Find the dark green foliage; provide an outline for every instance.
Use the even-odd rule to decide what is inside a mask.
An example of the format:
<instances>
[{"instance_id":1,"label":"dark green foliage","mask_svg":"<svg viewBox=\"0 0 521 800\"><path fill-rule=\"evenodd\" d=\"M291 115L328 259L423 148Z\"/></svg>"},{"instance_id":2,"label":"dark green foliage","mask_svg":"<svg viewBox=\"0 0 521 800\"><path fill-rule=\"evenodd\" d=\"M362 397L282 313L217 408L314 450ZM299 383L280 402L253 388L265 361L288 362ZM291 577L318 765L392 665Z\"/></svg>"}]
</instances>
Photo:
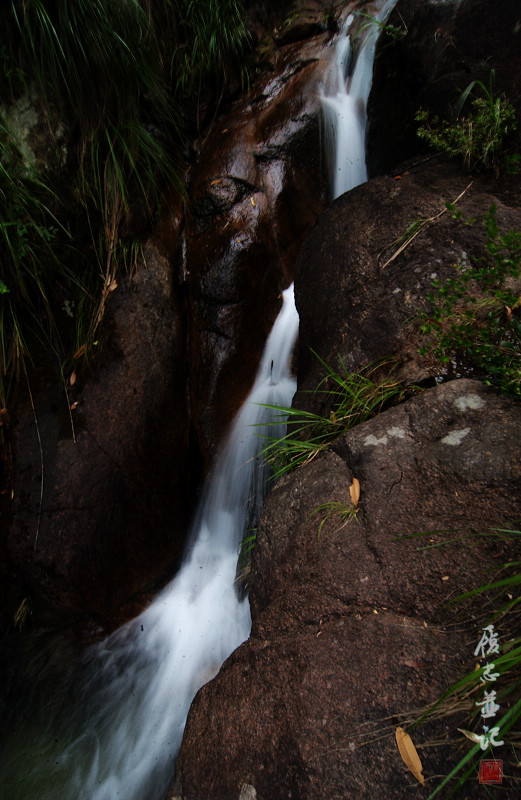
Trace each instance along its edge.
<instances>
[{"instance_id":1,"label":"dark green foliage","mask_svg":"<svg viewBox=\"0 0 521 800\"><path fill-rule=\"evenodd\" d=\"M0 396L2 392L2 379L12 364L16 365L25 348L25 340L29 332L43 327L47 336L53 325L50 310L50 296L56 288L56 282L63 276L70 278L66 267L60 264L57 254L58 244L65 245L69 237L46 203L53 199L52 191L24 161L4 126L0 125L0 261L1 265L0 300ZM20 312L23 308L23 322Z\"/></svg>"},{"instance_id":2,"label":"dark green foliage","mask_svg":"<svg viewBox=\"0 0 521 800\"><path fill-rule=\"evenodd\" d=\"M205 81L210 81L215 88L223 85L233 71L241 73L244 68L244 57L249 44L249 38L244 25L244 15L242 3L237 0L171 0L171 4L177 12L177 17L185 22L179 27L177 47L172 62L174 77L182 91L187 92L199 89Z\"/></svg>"},{"instance_id":3,"label":"dark green foliage","mask_svg":"<svg viewBox=\"0 0 521 800\"><path fill-rule=\"evenodd\" d=\"M7 368L22 354L30 352L34 333L62 359L76 351L86 354L97 333L109 293L119 269L140 251L130 232L134 228L133 207L143 208L150 224L156 215L164 186L183 194L181 154L186 142L187 112L197 108L199 92L206 91L218 96L230 72L241 63L247 43L240 2L236 0L27 0L1 6L2 42L0 48L0 282L1 359L0 396ZM22 128L13 132L12 111L24 99L43 127L44 150L55 153L50 165L32 152ZM136 224L143 230L142 211Z\"/></svg>"},{"instance_id":4,"label":"dark green foliage","mask_svg":"<svg viewBox=\"0 0 521 800\"><path fill-rule=\"evenodd\" d=\"M494 71L490 72L488 87L480 81L473 81L462 94L456 108L455 121L441 121L437 116L431 117L424 109L417 112L416 119L419 123L418 136L426 140L433 148L462 159L464 167L471 171L478 171L482 169L493 169L496 173L500 172L505 160L504 146L506 137L515 129L515 113L511 104L503 94L495 96L494 91ZM476 97L471 101L472 110L467 116L460 116L464 104L476 87L481 92L481 96Z\"/></svg>"},{"instance_id":5,"label":"dark green foliage","mask_svg":"<svg viewBox=\"0 0 521 800\"><path fill-rule=\"evenodd\" d=\"M477 372L485 381L516 397L521 397L521 301L518 294L508 286L508 279L518 279L521 274L521 233L516 231L500 232L496 217L496 208L493 204L484 219L486 256L472 259L468 265L454 265L454 275L443 282L433 281L433 290L428 296L433 308L421 326L421 331L429 340L420 351L423 355L430 353L442 364L463 363Z\"/></svg>"}]
</instances>

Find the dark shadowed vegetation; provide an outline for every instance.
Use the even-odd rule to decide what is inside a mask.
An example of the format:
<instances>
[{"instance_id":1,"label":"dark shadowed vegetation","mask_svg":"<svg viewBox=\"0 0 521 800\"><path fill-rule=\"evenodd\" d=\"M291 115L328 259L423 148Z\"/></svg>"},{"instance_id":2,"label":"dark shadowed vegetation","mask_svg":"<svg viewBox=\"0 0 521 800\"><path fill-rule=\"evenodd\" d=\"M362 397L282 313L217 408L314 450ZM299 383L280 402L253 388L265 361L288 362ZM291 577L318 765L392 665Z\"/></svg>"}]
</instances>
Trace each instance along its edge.
<instances>
[{"instance_id":1,"label":"dark shadowed vegetation","mask_svg":"<svg viewBox=\"0 0 521 800\"><path fill-rule=\"evenodd\" d=\"M241 3L233 0L28 0L22 3L4 4L0 11L1 36L0 59L0 391L4 405L11 378L36 358L35 352L52 353L60 370L66 360L88 356L97 337L107 298L116 286L121 266L131 267L139 253L139 241L156 217L164 190L183 195L184 149L204 112L214 113L227 81L242 72L248 43Z\"/></svg>"}]
</instances>

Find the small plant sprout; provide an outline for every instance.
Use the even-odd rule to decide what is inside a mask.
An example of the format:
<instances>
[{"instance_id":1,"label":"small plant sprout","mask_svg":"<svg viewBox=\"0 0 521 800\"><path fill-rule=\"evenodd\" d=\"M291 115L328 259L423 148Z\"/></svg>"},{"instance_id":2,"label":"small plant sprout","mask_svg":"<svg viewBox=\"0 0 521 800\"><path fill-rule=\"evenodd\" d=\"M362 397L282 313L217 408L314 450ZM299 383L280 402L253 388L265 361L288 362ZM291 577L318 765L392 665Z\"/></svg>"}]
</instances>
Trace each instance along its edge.
<instances>
[{"instance_id":1,"label":"small plant sprout","mask_svg":"<svg viewBox=\"0 0 521 800\"><path fill-rule=\"evenodd\" d=\"M455 108L455 118L454 122L442 121L436 116L432 116L422 108L416 115L416 120L419 124L418 135L434 148L455 157L461 157L464 168L473 172L491 168L498 175L505 164L504 146L506 137L516 128L514 107L503 94L496 95L494 91L495 73L491 69L488 85L480 81L472 81L462 93ZM462 112L468 98L477 91L481 93L471 101L472 111L463 117ZM510 159L510 172L519 163Z\"/></svg>"},{"instance_id":2,"label":"small plant sprout","mask_svg":"<svg viewBox=\"0 0 521 800\"><path fill-rule=\"evenodd\" d=\"M32 613L32 603L30 597L24 597L14 615L14 619L13 619L15 627L16 628L21 631L24 627L29 617Z\"/></svg>"},{"instance_id":3,"label":"small plant sprout","mask_svg":"<svg viewBox=\"0 0 521 800\"><path fill-rule=\"evenodd\" d=\"M362 30L370 30L371 34L376 32L379 36L384 35L393 41L398 41L404 38L408 33L408 29L402 17L401 20L403 26L398 26L380 21L375 17L365 12L358 12L361 17L365 18L368 21L362 25Z\"/></svg>"}]
</instances>

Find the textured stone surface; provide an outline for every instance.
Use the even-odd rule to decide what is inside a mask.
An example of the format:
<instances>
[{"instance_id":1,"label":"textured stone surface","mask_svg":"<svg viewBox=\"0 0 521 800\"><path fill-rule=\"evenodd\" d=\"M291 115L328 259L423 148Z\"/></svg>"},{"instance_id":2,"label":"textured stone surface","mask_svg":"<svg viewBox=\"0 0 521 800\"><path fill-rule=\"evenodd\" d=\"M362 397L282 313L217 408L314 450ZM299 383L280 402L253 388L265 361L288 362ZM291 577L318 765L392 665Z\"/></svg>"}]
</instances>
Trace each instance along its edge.
<instances>
[{"instance_id":1,"label":"textured stone surface","mask_svg":"<svg viewBox=\"0 0 521 800\"><path fill-rule=\"evenodd\" d=\"M200 154L190 176L190 199L186 230L186 280L190 311L190 393L193 421L205 460L209 458L251 386L267 335L280 307L280 291L289 284L300 245L326 204L325 177L321 162L317 84L322 66L318 61L329 35L324 33L302 44L279 47L273 71L252 86L246 99L233 112L217 119L209 135L199 144Z\"/></svg>"},{"instance_id":2,"label":"textured stone surface","mask_svg":"<svg viewBox=\"0 0 521 800\"><path fill-rule=\"evenodd\" d=\"M438 372L440 367L418 356L420 315L429 309L427 295L435 278L442 280L454 275L454 266L485 255L486 234L483 221L492 204L496 205L499 228L504 231L521 229L521 216L517 196L501 191L501 186L483 178L472 179L460 172L455 164L439 159L429 159L401 172L399 178L388 176L375 179L338 199L321 217L302 249L296 269L295 296L300 318L300 341L298 367L300 394L296 406L322 402L303 393L315 389L323 375L323 370L312 350L333 367L338 368L337 356L341 356L348 370L356 370L380 358L397 357L399 365L398 375L411 382L420 381ZM410 226L431 219L395 259L394 254ZM456 209L462 218L456 219L447 211L446 204L456 202Z\"/></svg>"},{"instance_id":3,"label":"textured stone surface","mask_svg":"<svg viewBox=\"0 0 521 800\"><path fill-rule=\"evenodd\" d=\"M521 480L521 429L518 404L473 381L460 380L431 389L349 432L325 455L281 481L268 498L262 515L254 557L251 596L253 624L251 639L230 657L215 680L203 687L192 706L177 767L176 791L187 800L229 800L239 797L242 783L253 785L259 798L404 798L413 781L400 758L394 739L395 726L413 722L421 707L435 700L462 672L474 669L473 651L480 634L481 618L444 611L445 601L487 579L491 567L506 554L506 543L468 535L519 517ZM457 727L466 727L466 712L420 728L413 735L419 747L441 734L450 734L448 747L419 749L429 787L435 787L435 777L458 760ZM354 475L362 484L357 520L330 516L319 533L320 516L312 512L324 502L349 502L349 486ZM514 798L516 792L505 787L505 796ZM481 787L464 795L480 796ZM423 550L422 545L446 545Z\"/></svg>"},{"instance_id":4,"label":"textured stone surface","mask_svg":"<svg viewBox=\"0 0 521 800\"><path fill-rule=\"evenodd\" d=\"M7 539L8 559L21 576L24 593L32 598L34 610L40 618L52 610L65 614L81 612L105 617L115 613L134 593L150 590L180 557L190 507L189 496L188 420L185 397L186 366L185 361L184 324L172 281L170 263L150 244L145 259L131 279L123 281L109 299L107 323L112 332L104 363L94 377L69 387L69 403L78 403L69 418L67 399L61 386L42 392L35 401L38 430L31 410L19 418L13 432L13 454L15 466L13 520Z\"/></svg>"}]
</instances>

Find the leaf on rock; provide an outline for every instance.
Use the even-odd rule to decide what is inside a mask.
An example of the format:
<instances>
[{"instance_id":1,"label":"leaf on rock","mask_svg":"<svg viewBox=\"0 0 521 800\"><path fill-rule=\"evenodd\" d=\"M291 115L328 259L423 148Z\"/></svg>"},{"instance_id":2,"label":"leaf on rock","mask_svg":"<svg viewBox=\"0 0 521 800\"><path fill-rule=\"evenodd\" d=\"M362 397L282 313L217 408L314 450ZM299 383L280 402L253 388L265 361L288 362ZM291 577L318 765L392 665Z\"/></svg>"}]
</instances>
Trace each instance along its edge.
<instances>
[{"instance_id":1,"label":"leaf on rock","mask_svg":"<svg viewBox=\"0 0 521 800\"><path fill-rule=\"evenodd\" d=\"M357 507L360 496L360 484L357 478L353 477L353 479L349 489L351 500L354 506Z\"/></svg>"},{"instance_id":2,"label":"leaf on rock","mask_svg":"<svg viewBox=\"0 0 521 800\"><path fill-rule=\"evenodd\" d=\"M398 748L401 756L405 764L416 779L424 786L424 777L422 773L423 769L419 756L410 736L401 727L397 727L395 734Z\"/></svg>"}]
</instances>

